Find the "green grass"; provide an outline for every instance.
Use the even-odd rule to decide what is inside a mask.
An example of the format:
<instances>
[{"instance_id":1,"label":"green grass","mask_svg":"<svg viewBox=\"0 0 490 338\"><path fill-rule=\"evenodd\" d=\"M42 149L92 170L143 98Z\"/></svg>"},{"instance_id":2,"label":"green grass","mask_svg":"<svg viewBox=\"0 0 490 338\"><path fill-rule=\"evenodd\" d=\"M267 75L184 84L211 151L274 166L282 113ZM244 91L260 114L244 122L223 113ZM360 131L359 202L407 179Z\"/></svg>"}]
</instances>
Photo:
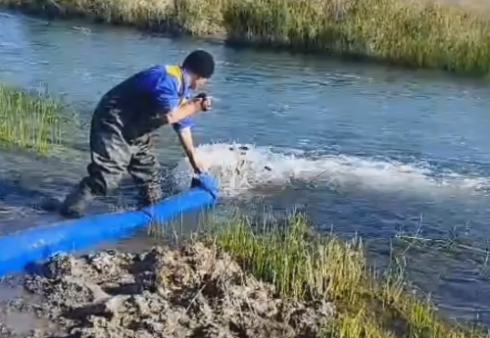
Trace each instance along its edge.
<instances>
[{"instance_id":1,"label":"green grass","mask_svg":"<svg viewBox=\"0 0 490 338\"><path fill-rule=\"evenodd\" d=\"M328 54L347 55L387 61L391 63L406 66L443 69L453 72L486 76L490 70L490 16L447 4L423 0L181 0L177 1L163 0L0 0L0 4L21 8L33 13L54 15L60 17L81 16L108 23L129 25L160 32L177 31L200 36L218 35L236 41L273 47L284 47L297 51L313 51Z\"/></svg>"},{"instance_id":2,"label":"green grass","mask_svg":"<svg viewBox=\"0 0 490 338\"><path fill-rule=\"evenodd\" d=\"M198 238L231 254L246 270L262 280L273 283L279 296L292 299L313 300L325 298L333 302L337 310L336 316L326 322L319 337L326 338L464 338L478 338L489 337L482 329L459 324L440 315L430 299L412 286L404 278L404 272L399 263L394 262L388 272L381 274L370 268L366 260L362 241L358 238L348 241L341 240L332 234L328 236L320 236L311 230L305 217L299 214L293 214L285 224L266 225L259 227L251 225L245 217L237 217L228 222L206 224L204 230ZM154 227L150 232L162 236Z\"/></svg>"},{"instance_id":3,"label":"green grass","mask_svg":"<svg viewBox=\"0 0 490 338\"><path fill-rule=\"evenodd\" d=\"M57 144L60 140L60 114L63 109L62 105L57 101L44 94L38 93L32 93L2 84L0 84L0 143L5 147L14 146L35 151L39 153L43 154L50 150L52 145Z\"/></svg>"}]
</instances>

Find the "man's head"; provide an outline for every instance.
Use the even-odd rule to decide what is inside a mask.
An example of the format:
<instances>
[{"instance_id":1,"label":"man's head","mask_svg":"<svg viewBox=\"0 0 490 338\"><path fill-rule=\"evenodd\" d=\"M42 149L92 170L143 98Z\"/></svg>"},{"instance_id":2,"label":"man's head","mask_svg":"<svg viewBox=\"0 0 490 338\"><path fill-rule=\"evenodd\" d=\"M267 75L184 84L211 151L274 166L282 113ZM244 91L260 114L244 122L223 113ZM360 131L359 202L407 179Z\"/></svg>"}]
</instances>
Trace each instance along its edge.
<instances>
[{"instance_id":1,"label":"man's head","mask_svg":"<svg viewBox=\"0 0 490 338\"><path fill-rule=\"evenodd\" d=\"M194 90L204 85L207 80L213 75L215 66L213 56L209 53L203 50L195 50L188 55L183 62L182 67L189 73L190 77L190 88Z\"/></svg>"}]
</instances>

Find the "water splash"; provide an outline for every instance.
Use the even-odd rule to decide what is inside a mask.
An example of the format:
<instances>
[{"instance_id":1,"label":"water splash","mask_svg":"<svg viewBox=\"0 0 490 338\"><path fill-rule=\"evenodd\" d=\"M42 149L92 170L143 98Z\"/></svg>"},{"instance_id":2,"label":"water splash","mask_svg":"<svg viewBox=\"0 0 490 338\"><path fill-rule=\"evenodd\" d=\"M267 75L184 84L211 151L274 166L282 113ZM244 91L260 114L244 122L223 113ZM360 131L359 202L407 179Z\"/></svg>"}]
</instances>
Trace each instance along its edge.
<instances>
[{"instance_id":1,"label":"water splash","mask_svg":"<svg viewBox=\"0 0 490 338\"><path fill-rule=\"evenodd\" d=\"M218 143L201 145L197 150L198 155L206 161L212 174L217 177L222 188L221 194L230 198L264 186L281 186L299 181L327 187L333 189L349 186L364 189L419 193L450 192L477 193L490 188L489 178L477 176L473 177L452 172L441 173L435 168L423 163L404 163L396 161L357 157L339 154L310 157L301 151L290 150L286 151L278 151L268 147L258 147L248 144L243 145ZM187 159L182 159L172 173L175 185L180 189L187 189L192 174Z\"/></svg>"}]
</instances>

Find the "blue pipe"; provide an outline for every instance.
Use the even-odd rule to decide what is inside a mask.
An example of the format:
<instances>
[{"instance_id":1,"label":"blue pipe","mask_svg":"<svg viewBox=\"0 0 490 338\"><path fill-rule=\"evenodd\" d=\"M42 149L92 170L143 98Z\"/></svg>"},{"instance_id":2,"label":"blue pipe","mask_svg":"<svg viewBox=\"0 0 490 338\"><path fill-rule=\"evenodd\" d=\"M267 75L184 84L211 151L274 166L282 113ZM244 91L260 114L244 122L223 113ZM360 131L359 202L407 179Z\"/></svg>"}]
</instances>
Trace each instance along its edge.
<instances>
[{"instance_id":1,"label":"blue pipe","mask_svg":"<svg viewBox=\"0 0 490 338\"><path fill-rule=\"evenodd\" d=\"M152 221L164 222L179 214L208 206L215 203L215 195L200 187L194 187L186 192L170 197L155 205L136 211L100 215L46 225L44 225L13 233L0 238L0 278L6 274L23 270L30 265L40 260L44 260L58 253L66 253L92 246L102 242L118 240L132 234L135 230L148 224Z\"/></svg>"}]
</instances>

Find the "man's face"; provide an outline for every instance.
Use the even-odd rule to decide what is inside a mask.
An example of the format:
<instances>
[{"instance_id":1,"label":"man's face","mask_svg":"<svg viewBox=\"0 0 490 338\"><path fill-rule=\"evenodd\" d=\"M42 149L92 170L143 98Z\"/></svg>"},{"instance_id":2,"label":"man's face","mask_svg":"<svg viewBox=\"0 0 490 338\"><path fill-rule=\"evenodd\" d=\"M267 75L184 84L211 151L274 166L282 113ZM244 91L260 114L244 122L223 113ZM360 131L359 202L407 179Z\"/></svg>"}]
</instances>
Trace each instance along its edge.
<instances>
[{"instance_id":1,"label":"man's face","mask_svg":"<svg viewBox=\"0 0 490 338\"><path fill-rule=\"evenodd\" d=\"M195 77L191 82L190 86L192 90L196 90L200 89L204 87L208 79L199 77Z\"/></svg>"}]
</instances>

